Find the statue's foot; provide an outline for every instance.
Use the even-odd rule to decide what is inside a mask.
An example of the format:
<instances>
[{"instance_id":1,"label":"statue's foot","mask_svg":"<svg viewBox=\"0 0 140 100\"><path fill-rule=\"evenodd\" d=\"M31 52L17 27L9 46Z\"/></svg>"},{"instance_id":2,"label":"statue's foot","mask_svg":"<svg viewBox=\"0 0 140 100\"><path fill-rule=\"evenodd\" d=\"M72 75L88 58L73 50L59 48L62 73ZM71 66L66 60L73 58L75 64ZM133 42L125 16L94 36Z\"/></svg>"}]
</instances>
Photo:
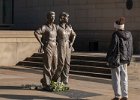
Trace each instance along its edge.
<instances>
[{"instance_id":1,"label":"statue's foot","mask_svg":"<svg viewBox=\"0 0 140 100\"><path fill-rule=\"evenodd\" d=\"M46 86L48 87L43 87L42 90L50 92L53 92L53 88L50 86Z\"/></svg>"}]
</instances>

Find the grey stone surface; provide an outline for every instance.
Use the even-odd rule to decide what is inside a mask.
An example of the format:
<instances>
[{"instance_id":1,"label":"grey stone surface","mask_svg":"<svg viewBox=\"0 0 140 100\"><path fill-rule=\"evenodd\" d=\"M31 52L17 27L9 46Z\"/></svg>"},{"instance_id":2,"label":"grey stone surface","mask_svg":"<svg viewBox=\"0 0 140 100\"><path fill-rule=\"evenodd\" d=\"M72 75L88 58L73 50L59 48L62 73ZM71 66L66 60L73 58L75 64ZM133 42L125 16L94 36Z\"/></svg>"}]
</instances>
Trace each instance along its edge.
<instances>
[{"instance_id":1,"label":"grey stone surface","mask_svg":"<svg viewBox=\"0 0 140 100\"><path fill-rule=\"evenodd\" d=\"M109 30L111 31L104 30L98 31L88 31L88 30L86 31L82 30L84 31L78 30L80 31L76 31L77 35L77 36L74 46L76 51L90 51L90 49L90 48L93 49L91 51L94 52L97 50L93 50L94 47L96 47L94 43L94 42L98 42L98 49L97 51L104 52L106 52L108 50L109 44L111 40L111 38L113 31ZM140 47L138 45L140 41L140 37L139 39L140 36L139 31L131 31L133 36L134 44L133 42L134 48L134 54L140 54ZM90 46L89 44L91 41L91 44L92 42L91 47Z\"/></svg>"},{"instance_id":2,"label":"grey stone surface","mask_svg":"<svg viewBox=\"0 0 140 100\"><path fill-rule=\"evenodd\" d=\"M0 65L8 66L9 65L14 65L19 61L24 60L26 57L31 56L35 51L36 53L39 47L39 45L35 38L34 39L33 31L0 31L0 48L1 46L0 53Z\"/></svg>"},{"instance_id":3,"label":"grey stone surface","mask_svg":"<svg viewBox=\"0 0 140 100\"><path fill-rule=\"evenodd\" d=\"M18 66L14 66L4 67L0 66L0 75L5 77L1 78L0 79L0 99L3 100L15 99L16 100L25 100L23 99L32 100L73 100L110 100L114 97L112 88L111 84L105 84L103 80L102 84L95 80L96 81L91 81L72 79L70 75L70 82L69 84L70 90L66 92L57 93L51 92L42 91L30 90L26 90L22 88L22 85L25 84L34 84L39 85L40 83L39 81L42 76L42 75L41 71L23 67ZM139 85L140 80L134 79L133 80L129 80L129 99L132 100L139 100L140 96L139 97L140 89L140 83ZM12 76L8 78L7 76ZM39 73L34 73L37 72ZM19 77L16 77L17 76Z\"/></svg>"},{"instance_id":4,"label":"grey stone surface","mask_svg":"<svg viewBox=\"0 0 140 100\"><path fill-rule=\"evenodd\" d=\"M27 57L31 56L34 53L38 51L39 45L33 34L33 31L2 31L1 29L0 34L0 48L1 46L0 53L0 65L14 65L19 61L23 60ZM89 51L94 52L98 51L102 52L106 52L108 48L111 37L113 31L88 31L78 30L76 31L77 37L74 44L75 51ZM139 31L132 31L132 33L134 41L134 53L140 54L140 45L139 47L140 41L140 36ZM98 50L94 50L94 49L96 46L96 42L98 42Z\"/></svg>"},{"instance_id":5,"label":"grey stone surface","mask_svg":"<svg viewBox=\"0 0 140 100\"><path fill-rule=\"evenodd\" d=\"M127 23L129 23L129 26L127 26L128 29L133 30L139 30L139 21L134 21L134 20L130 22L129 20L132 19L139 20L140 13L139 12L140 8L139 4L140 5L138 0L133 0L134 4L132 10L127 10L126 7L126 1L120 0L76 0L61 0L57 1L57 0L52 1L48 0L15 0L14 8L15 10L15 16L14 20L15 28L30 28L34 29L35 28L42 23L43 23L44 18L43 20L42 17L38 17L41 15L42 16L46 14L49 10L55 10L58 16L58 14L63 11L69 12L71 17L73 21L71 21L74 26L76 30L88 29L89 30L112 30L112 24L115 20L117 18L121 16L125 16L127 20ZM87 20L89 18L95 20L97 21L95 22L86 22L86 18ZM94 26L96 27L88 27L83 25L87 23L91 23L89 24ZM81 20L80 22L84 22L79 24L79 21L78 21L74 20L79 18ZM96 18L100 18L104 20L96 20ZM108 21L108 23L107 23L103 21Z\"/></svg>"},{"instance_id":6,"label":"grey stone surface","mask_svg":"<svg viewBox=\"0 0 140 100\"><path fill-rule=\"evenodd\" d=\"M84 41L83 43L83 40L97 41L101 42L99 43L100 47L99 50L107 50L108 42L110 38L111 35L110 30L113 30L113 24L116 19L121 16L125 16L126 18L126 29L135 32L131 34L134 36L134 48L135 53L140 53L140 47L136 45L139 45L139 35L138 35L140 28L139 29L140 23L140 18L139 20L140 15L139 10L140 12L140 1L138 0L133 0L133 8L130 10L126 9L126 0L15 0L14 5L14 25L11 27L14 29L35 29L41 25L43 22L44 24L45 17L44 17L49 10L54 10L56 13L57 19L56 17L56 22L58 22L58 18L59 14L63 11L69 12L70 16L70 21L72 25L74 30L79 30L81 31L77 31L80 39L76 39L80 41L77 42L82 42L84 46L82 47L76 44L77 50L89 50L89 41ZM99 32L98 35L99 34L101 38L95 38L97 34L94 33L99 31L97 30L101 30L104 32ZM15 40L11 40L7 39L1 39L0 41L13 41ZM93 31L90 34L89 31Z\"/></svg>"}]
</instances>

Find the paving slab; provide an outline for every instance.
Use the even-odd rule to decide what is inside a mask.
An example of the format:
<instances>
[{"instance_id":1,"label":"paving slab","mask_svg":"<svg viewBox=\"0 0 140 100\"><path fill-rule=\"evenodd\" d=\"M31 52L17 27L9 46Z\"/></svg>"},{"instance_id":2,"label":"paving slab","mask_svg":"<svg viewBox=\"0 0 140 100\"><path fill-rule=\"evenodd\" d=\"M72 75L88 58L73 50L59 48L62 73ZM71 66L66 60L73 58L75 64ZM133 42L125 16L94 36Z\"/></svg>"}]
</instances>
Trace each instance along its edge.
<instances>
[{"instance_id":1,"label":"paving slab","mask_svg":"<svg viewBox=\"0 0 140 100\"><path fill-rule=\"evenodd\" d=\"M23 99L30 100L110 100L114 97L113 92L111 84L111 80L107 80L103 79L103 80L96 78L90 78L84 77L78 78L78 76L75 76L71 75L70 77L69 84L70 90L65 92L49 92L38 90L33 90L23 89L22 85L29 84L35 84L40 85L40 80L42 77L42 72L43 71L34 69L18 66L1 66L0 69L0 100L25 100ZM140 96L140 81L136 80L131 81L130 79L129 81L129 100L139 100Z\"/></svg>"}]
</instances>

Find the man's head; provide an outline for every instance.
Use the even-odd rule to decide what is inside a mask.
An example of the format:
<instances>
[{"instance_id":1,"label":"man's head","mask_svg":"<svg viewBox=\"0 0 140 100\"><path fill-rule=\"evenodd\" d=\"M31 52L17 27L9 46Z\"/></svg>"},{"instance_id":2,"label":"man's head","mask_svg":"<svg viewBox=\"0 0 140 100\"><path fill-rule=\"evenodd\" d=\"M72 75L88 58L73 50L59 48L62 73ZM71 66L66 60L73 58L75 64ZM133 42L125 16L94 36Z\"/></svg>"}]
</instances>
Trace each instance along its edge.
<instances>
[{"instance_id":1,"label":"man's head","mask_svg":"<svg viewBox=\"0 0 140 100\"><path fill-rule=\"evenodd\" d=\"M47 14L47 20L50 22L54 22L55 20L55 12L53 11L49 11Z\"/></svg>"},{"instance_id":2,"label":"man's head","mask_svg":"<svg viewBox=\"0 0 140 100\"><path fill-rule=\"evenodd\" d=\"M114 28L117 30L124 30L125 24L125 17L120 17L119 19L114 22Z\"/></svg>"},{"instance_id":3,"label":"man's head","mask_svg":"<svg viewBox=\"0 0 140 100\"><path fill-rule=\"evenodd\" d=\"M65 12L62 12L59 17L59 21L63 23L68 23L69 19L69 14Z\"/></svg>"}]
</instances>

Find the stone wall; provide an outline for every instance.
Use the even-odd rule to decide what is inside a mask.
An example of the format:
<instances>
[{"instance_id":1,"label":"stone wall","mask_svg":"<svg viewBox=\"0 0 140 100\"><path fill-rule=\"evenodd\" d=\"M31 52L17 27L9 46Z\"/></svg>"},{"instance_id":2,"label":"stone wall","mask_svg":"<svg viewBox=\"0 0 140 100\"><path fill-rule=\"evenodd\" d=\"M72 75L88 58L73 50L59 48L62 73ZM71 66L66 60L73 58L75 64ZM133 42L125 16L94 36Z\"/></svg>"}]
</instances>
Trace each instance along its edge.
<instances>
[{"instance_id":1,"label":"stone wall","mask_svg":"<svg viewBox=\"0 0 140 100\"><path fill-rule=\"evenodd\" d=\"M1 16L0 17L0 25L2 22L2 16ZM0 16L1 14L2 15L3 12L1 8L0 10ZM2 7L2 1L0 0L0 7Z\"/></svg>"},{"instance_id":2,"label":"stone wall","mask_svg":"<svg viewBox=\"0 0 140 100\"><path fill-rule=\"evenodd\" d=\"M10 66L14 65L20 61L24 60L25 58L30 57L33 53L37 52L38 48L39 48L39 44L35 38L33 34L33 31L16 31L13 30L9 31L0 31L0 66ZM77 36L76 40L74 44L75 51L86 51L97 52L97 48L93 48L96 47L98 44L98 51L106 52L108 48L111 36L112 31L75 31L77 32ZM136 37L140 37L139 31L134 31L132 32L134 36L133 36L135 41L134 42L134 51L135 53L139 53L140 49L139 44L140 46L140 38L136 38ZM136 63L137 65L135 65L135 63L131 64L134 66L136 66L135 70L136 71L137 71L138 64Z\"/></svg>"},{"instance_id":3,"label":"stone wall","mask_svg":"<svg viewBox=\"0 0 140 100\"><path fill-rule=\"evenodd\" d=\"M11 65L10 66L14 65L19 61L21 61L25 59L26 57L30 57L33 53L37 52L39 45L34 37L33 32L34 31L0 31L0 66L7 66Z\"/></svg>"},{"instance_id":4,"label":"stone wall","mask_svg":"<svg viewBox=\"0 0 140 100\"><path fill-rule=\"evenodd\" d=\"M126 0L13 0L15 1L14 6L14 20L15 28L31 28L33 29L37 27L45 21L45 17L46 13L50 10L52 10L56 12L56 22L57 22L60 12L64 11L69 12L70 16L70 20L72 25L73 25L74 29L79 30L112 30L113 28L113 23L117 18L121 16L125 16L126 18L126 28L129 30L140 30L139 25L140 27L140 12L139 14L140 8L140 0L133 0L133 8L130 10L129 11L126 7Z\"/></svg>"},{"instance_id":5,"label":"stone wall","mask_svg":"<svg viewBox=\"0 0 140 100\"><path fill-rule=\"evenodd\" d=\"M74 47L76 51L84 51L99 52L107 52L111 39L111 34L112 36L113 31L105 30L96 31L96 30L94 31L90 30L92 31L87 30L83 31L84 30L78 30L80 31L76 31L77 35L76 41L75 42ZM140 31L131 31L131 32L133 36L133 40L134 54L140 54L140 37L139 39L140 35Z\"/></svg>"},{"instance_id":6,"label":"stone wall","mask_svg":"<svg viewBox=\"0 0 140 100\"><path fill-rule=\"evenodd\" d=\"M45 17L47 12L51 10L55 11L56 13L56 23L58 23L58 18L59 14L63 11L69 12L70 16L70 22L72 25L74 30L76 30L77 36L76 41L74 45L76 50L79 51L98 51L103 52L107 51L110 40L111 35L113 31L113 24L116 19L121 16L125 16L126 18L126 29L132 31L132 34L134 38L134 52L140 54L140 40L139 36L140 30L140 12L139 14L140 8L140 0L133 0L133 8L130 10L126 9L126 0L14 0L14 24L12 27L15 29L35 29L37 28L45 22Z\"/></svg>"},{"instance_id":7,"label":"stone wall","mask_svg":"<svg viewBox=\"0 0 140 100\"><path fill-rule=\"evenodd\" d=\"M133 8L129 11L126 7L126 0L14 0L14 23L13 28L18 29L35 29L45 22L45 17L47 12L51 10L55 11L56 13L56 23L58 23L58 17L61 12L64 11L68 12L70 15L70 22L72 25L74 30L78 30L77 33L78 34L76 43L75 44L76 49L80 51L98 51L93 49L95 47L99 46L97 49L100 51L106 51L109 44L113 28L113 24L116 19L121 16L125 16L126 18L126 29L132 31L132 32L134 39L134 49L135 53L140 53L140 47L137 45L140 45L139 33L140 31L140 12L139 14L140 8L140 0L133 0Z\"/></svg>"}]
</instances>

